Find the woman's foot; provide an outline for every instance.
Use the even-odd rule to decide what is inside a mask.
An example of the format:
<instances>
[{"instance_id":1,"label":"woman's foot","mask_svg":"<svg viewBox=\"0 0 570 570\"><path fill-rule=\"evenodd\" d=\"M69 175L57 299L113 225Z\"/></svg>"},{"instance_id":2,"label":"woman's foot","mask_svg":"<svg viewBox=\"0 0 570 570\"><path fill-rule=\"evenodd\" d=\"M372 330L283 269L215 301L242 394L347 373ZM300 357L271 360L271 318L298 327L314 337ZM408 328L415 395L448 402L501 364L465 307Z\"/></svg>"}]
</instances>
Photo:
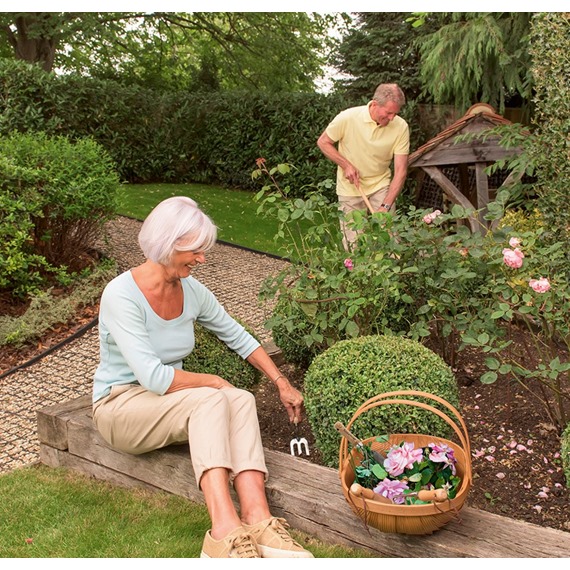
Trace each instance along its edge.
<instances>
[{"instance_id":1,"label":"woman's foot","mask_svg":"<svg viewBox=\"0 0 570 570\"><path fill-rule=\"evenodd\" d=\"M284 518L271 517L253 525L242 524L245 531L251 534L255 540L262 558L313 558L313 555L294 540L289 534L287 530L290 527Z\"/></svg>"},{"instance_id":2,"label":"woman's foot","mask_svg":"<svg viewBox=\"0 0 570 570\"><path fill-rule=\"evenodd\" d=\"M208 531L205 536L200 558L260 558L260 554L255 540L250 533L240 526L235 529L223 538L219 540L212 538L211 531Z\"/></svg>"}]
</instances>

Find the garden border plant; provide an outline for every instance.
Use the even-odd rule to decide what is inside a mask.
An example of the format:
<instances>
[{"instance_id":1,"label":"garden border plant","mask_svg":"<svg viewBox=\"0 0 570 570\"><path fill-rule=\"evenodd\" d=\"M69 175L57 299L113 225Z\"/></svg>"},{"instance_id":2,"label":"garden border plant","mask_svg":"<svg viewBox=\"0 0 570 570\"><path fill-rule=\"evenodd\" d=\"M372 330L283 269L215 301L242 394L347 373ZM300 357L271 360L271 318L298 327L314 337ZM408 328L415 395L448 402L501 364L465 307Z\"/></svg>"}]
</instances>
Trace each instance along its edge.
<instances>
[{"instance_id":1,"label":"garden border plant","mask_svg":"<svg viewBox=\"0 0 570 570\"><path fill-rule=\"evenodd\" d=\"M282 191L275 177L288 172L289 165L268 169L261 161L254 176L270 178L258 195L261 212L276 216L281 224L280 237L295 236L295 221L309 213L316 222L311 232L292 241L290 257L292 264L267 282L262 290L262 299L278 297L303 310L312 328L303 338L308 347L316 345L325 350L340 340L370 334L400 334L416 340L439 343L438 351L452 367L459 366L460 351L468 347L483 351L489 369L480 379L488 384L502 378L513 378L519 381L544 408L552 422L562 431L567 424L569 399L568 386L570 327L570 286L566 280L568 264L563 243L542 240L547 228L541 226L521 233L506 225L486 233L470 231L463 222L473 212L456 205L447 214L411 208L403 214L354 215L352 223L360 233L359 241L348 255L331 236L338 232L333 207L317 190L305 200L290 197L286 187ZM522 328L541 358L537 366L523 360L513 341L513 333ZM487 209L486 220L499 222L508 208L510 192L502 189ZM273 315L268 324L273 327L290 325L297 309ZM315 204L327 213L320 215L315 212ZM393 328L398 322L405 322L406 327Z\"/></svg>"}]
</instances>

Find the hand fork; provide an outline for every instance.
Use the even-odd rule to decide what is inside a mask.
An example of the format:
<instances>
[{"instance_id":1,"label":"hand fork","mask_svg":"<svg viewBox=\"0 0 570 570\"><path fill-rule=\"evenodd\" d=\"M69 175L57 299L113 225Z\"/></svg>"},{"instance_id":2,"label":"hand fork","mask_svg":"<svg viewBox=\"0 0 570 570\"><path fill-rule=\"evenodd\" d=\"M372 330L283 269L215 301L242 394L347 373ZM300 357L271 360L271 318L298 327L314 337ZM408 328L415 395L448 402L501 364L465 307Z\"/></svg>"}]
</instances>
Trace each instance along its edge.
<instances>
[{"instance_id":1,"label":"hand fork","mask_svg":"<svg viewBox=\"0 0 570 570\"><path fill-rule=\"evenodd\" d=\"M306 456L310 456L308 442L306 438L302 437L297 437L290 440L290 452L292 456L298 455L302 455L303 448ZM298 420L295 416L294 421L295 428L297 428Z\"/></svg>"}]
</instances>

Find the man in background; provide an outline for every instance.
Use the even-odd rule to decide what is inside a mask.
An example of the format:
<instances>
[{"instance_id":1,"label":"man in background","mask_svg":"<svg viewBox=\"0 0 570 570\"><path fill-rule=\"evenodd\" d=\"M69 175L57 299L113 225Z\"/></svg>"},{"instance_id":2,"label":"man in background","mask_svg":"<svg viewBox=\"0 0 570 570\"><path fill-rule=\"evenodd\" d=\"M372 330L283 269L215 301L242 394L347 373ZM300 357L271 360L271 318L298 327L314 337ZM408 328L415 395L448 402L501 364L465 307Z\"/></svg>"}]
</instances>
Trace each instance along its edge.
<instances>
[{"instance_id":1,"label":"man in background","mask_svg":"<svg viewBox=\"0 0 570 570\"><path fill-rule=\"evenodd\" d=\"M397 84L381 84L376 89L372 100L365 105L347 109L339 113L330 123L317 141L317 145L326 157L338 165L336 190L339 202L339 208L346 219L352 211L369 209L382 212L394 211L394 205L406 179L409 148L409 126L398 114L405 101L405 95ZM344 220L340 222L344 245L347 251L356 240L356 232L348 228ZM392 161L394 165L392 177L391 167Z\"/></svg>"}]
</instances>

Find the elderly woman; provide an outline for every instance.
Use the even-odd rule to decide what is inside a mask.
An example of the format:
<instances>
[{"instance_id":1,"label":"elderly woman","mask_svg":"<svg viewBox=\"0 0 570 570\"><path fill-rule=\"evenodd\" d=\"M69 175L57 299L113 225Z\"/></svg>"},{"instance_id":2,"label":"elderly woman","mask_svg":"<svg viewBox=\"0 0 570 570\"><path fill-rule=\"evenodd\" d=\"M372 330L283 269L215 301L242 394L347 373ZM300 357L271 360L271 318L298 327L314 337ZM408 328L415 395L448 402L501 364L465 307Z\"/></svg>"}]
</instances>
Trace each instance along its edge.
<instances>
[{"instance_id":1,"label":"elderly woman","mask_svg":"<svg viewBox=\"0 0 570 570\"><path fill-rule=\"evenodd\" d=\"M228 315L210 291L190 275L193 267L205 261L205 254L216 242L216 227L189 197L172 197L158 204L144 222L139 235L139 243L146 259L144 263L118 276L107 285L101 299L99 323L100 363L94 375L93 420L104 439L113 447L128 453L140 454L175 443L188 442L196 480L203 493L212 524L204 539L201 557L313 557L289 536L285 520L271 516L265 493L266 467L253 394L232 386L231 381L212 374L195 373L182 370L182 361L194 348L194 321L199 323L213 332L232 349L266 375L277 388L291 422L301 419L303 397L280 371L259 343ZM232 481L240 503L239 516L232 501L229 486Z\"/></svg>"}]
</instances>

